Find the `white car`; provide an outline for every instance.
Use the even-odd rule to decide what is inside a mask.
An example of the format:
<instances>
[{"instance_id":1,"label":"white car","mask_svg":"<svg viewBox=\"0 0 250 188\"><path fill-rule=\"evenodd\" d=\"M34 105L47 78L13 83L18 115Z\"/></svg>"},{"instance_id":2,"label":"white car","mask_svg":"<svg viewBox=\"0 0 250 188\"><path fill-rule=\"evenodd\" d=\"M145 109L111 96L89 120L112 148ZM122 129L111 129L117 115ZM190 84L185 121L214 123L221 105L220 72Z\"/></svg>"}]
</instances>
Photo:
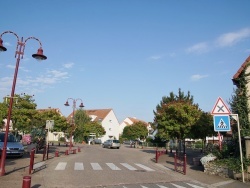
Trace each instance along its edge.
<instances>
[{"instance_id":1,"label":"white car","mask_svg":"<svg viewBox=\"0 0 250 188\"><path fill-rule=\"evenodd\" d=\"M106 140L102 145L103 148L107 147L108 148L115 148L119 149L120 147L120 141L119 140L115 140L109 139L111 140Z\"/></svg>"}]
</instances>

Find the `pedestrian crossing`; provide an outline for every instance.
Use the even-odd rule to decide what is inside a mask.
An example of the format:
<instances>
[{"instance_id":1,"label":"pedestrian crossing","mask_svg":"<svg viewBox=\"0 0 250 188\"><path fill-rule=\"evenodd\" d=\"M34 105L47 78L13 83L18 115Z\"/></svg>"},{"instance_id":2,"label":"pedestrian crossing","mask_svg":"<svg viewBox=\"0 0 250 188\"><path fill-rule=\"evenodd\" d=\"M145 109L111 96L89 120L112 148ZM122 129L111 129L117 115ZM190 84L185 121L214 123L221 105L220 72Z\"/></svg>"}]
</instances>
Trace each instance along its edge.
<instances>
[{"instance_id":1,"label":"pedestrian crossing","mask_svg":"<svg viewBox=\"0 0 250 188\"><path fill-rule=\"evenodd\" d=\"M117 164L111 163L105 163L101 165L102 164L96 163L85 164L82 162L74 162L74 165L70 165L66 162L58 162L54 170L58 171L62 171L66 169L67 168L72 168L76 171L82 171L87 169L85 168L97 171L101 171L102 170L107 169L115 171L127 170L134 171L141 170L149 172L151 172L155 171L155 170L143 164L137 163L130 164L126 163L120 163L116 165Z\"/></svg>"},{"instance_id":2,"label":"pedestrian crossing","mask_svg":"<svg viewBox=\"0 0 250 188\"><path fill-rule=\"evenodd\" d=\"M188 182L182 181L184 182L178 182L170 183L172 182L164 183L147 184L140 184L134 185L136 184L127 185L123 186L125 185L106 186L102 187L109 188L204 188L211 187L208 185L201 185L200 183L196 182L197 183L192 182ZM101 186L100 188L102 188Z\"/></svg>"}]
</instances>

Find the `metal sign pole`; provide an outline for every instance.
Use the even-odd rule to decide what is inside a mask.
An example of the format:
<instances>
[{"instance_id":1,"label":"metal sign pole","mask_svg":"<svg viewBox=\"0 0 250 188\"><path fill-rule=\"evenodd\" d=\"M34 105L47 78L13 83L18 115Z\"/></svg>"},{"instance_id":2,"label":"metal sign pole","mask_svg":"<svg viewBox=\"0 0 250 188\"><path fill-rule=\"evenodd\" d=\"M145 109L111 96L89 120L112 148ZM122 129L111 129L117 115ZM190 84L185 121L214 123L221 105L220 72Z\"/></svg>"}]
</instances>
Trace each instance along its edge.
<instances>
[{"instance_id":1,"label":"metal sign pole","mask_svg":"<svg viewBox=\"0 0 250 188\"><path fill-rule=\"evenodd\" d=\"M240 153L241 163L242 177L242 181L245 182L244 175L243 159L242 148L241 143L241 139L240 128L238 114L231 114L232 118L237 121L238 134L239 142Z\"/></svg>"}]
</instances>

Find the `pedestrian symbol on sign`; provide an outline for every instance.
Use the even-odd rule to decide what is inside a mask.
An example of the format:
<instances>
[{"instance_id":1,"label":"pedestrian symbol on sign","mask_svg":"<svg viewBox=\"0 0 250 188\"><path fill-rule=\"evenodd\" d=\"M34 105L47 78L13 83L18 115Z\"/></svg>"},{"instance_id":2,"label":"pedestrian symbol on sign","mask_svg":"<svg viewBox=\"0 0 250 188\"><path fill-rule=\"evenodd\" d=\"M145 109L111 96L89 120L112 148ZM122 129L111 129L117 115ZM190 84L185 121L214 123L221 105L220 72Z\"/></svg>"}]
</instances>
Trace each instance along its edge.
<instances>
[{"instance_id":1,"label":"pedestrian symbol on sign","mask_svg":"<svg viewBox=\"0 0 250 188\"><path fill-rule=\"evenodd\" d=\"M220 119L220 121L218 125L218 128L222 129L226 129L227 127L227 126L223 120L224 119Z\"/></svg>"}]
</instances>

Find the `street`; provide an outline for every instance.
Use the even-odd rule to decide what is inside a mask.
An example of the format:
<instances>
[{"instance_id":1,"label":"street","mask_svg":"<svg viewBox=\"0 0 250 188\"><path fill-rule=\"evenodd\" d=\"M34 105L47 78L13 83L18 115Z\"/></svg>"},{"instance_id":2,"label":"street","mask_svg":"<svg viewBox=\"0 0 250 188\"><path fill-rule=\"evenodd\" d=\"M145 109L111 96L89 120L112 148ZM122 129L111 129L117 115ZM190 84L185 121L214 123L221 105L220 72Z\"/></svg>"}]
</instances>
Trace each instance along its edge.
<instances>
[{"instance_id":1,"label":"street","mask_svg":"<svg viewBox=\"0 0 250 188\"><path fill-rule=\"evenodd\" d=\"M201 170L199 177L197 176L198 172L197 172L192 176L191 170L187 170L189 175L184 175L178 172L175 172L173 164L162 160L158 163L154 162L155 152L154 148L146 148L142 149L130 148L129 145L122 145L120 149L111 149L103 148L99 145L82 145L81 151L74 154L65 155L63 152L68 147L59 147L61 152L59 157L53 157L53 151L50 155L50 159L45 161L46 167L34 172L31 176L31 188L58 188L62 187L66 188L89 187L106 187L137 188L135 187L151 188L155 187L160 188L185 188L220 187L231 187L236 180L224 179L217 176L206 176ZM7 159L7 169L17 168L18 163L22 163L27 168L20 168L16 172L8 174L0 179L3 186L8 185L8 187L21 187L22 183L21 175L27 175L27 171L29 163L28 158L23 158L21 159ZM35 157L35 161L39 161L42 157L38 154L39 157ZM19 176L16 176L17 172L19 172Z\"/></svg>"}]
</instances>

